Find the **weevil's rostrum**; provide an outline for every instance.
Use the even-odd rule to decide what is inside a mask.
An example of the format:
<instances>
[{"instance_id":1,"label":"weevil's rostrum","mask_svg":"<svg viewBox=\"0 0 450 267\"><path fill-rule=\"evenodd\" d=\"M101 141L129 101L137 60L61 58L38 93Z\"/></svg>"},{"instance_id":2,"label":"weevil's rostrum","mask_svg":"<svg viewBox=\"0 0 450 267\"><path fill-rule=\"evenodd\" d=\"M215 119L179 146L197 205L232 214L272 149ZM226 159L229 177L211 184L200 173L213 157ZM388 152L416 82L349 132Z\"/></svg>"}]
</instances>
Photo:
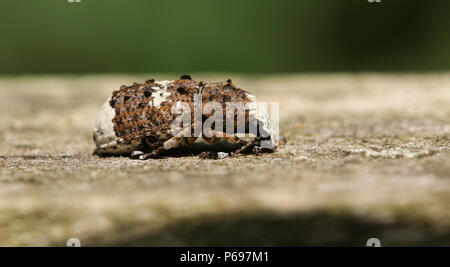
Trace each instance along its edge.
<instances>
[{"instance_id":1,"label":"weevil's rostrum","mask_svg":"<svg viewBox=\"0 0 450 267\"><path fill-rule=\"evenodd\" d=\"M195 107L195 96L201 96L201 107L202 113L200 119L202 123L215 114L203 112L205 105L212 102L219 103L226 110L226 103L240 103L244 105L256 102L256 98L247 92L235 86L231 80L215 83L205 83L192 80L190 76L184 74L180 79L171 81L156 81L152 79L142 83L135 83L130 86L122 86L119 90L115 91L102 108L94 127L94 141L97 147L95 153L99 154L128 155L142 159L156 158L166 151L182 145L189 146L198 139L193 132L193 127L189 131L189 135L172 132L172 124L178 115L173 112L174 105L181 102L186 103L193 111ZM211 144L224 139L239 146L235 153L245 153L252 152L256 153L273 151L278 143L278 137L271 127L267 114L257 114L248 109L245 112L244 130L248 133L252 120L260 124L253 140L247 141L241 140L238 136L237 119L233 121L233 134L229 135L225 132L227 119L225 111L224 114L222 131L216 131L217 126L212 128L210 137L200 136L206 143ZM264 141L270 145L261 148L261 141ZM192 126L195 126L194 112L192 112ZM235 119L236 114L230 116Z\"/></svg>"}]
</instances>

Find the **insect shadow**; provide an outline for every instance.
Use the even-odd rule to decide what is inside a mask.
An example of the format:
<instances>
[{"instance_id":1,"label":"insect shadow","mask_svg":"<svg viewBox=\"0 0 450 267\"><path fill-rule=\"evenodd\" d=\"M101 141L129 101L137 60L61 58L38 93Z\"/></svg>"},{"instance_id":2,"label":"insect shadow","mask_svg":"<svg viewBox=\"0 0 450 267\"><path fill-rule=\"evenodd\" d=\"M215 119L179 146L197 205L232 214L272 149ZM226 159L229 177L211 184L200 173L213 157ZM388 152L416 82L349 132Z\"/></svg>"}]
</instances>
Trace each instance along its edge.
<instances>
[{"instance_id":1,"label":"insect shadow","mask_svg":"<svg viewBox=\"0 0 450 267\"><path fill-rule=\"evenodd\" d=\"M226 140L221 140L213 144L207 144L203 142L196 142L188 146L182 146L170 149L166 151L162 152L159 158L166 158L171 157L176 158L192 156L197 156L204 152L234 152L240 148L239 144L235 144L230 142ZM122 157L128 155L106 154L98 154L94 152L93 154L101 158L116 157Z\"/></svg>"}]
</instances>

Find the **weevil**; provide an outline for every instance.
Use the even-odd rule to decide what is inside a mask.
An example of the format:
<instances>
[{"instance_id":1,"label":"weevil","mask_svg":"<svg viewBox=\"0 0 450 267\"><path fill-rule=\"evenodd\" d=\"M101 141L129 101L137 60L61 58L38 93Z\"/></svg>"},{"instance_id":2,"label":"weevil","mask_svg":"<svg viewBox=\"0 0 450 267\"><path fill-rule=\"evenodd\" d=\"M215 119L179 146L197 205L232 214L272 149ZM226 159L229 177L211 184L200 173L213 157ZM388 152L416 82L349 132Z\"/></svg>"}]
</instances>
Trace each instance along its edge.
<instances>
[{"instance_id":1,"label":"weevil","mask_svg":"<svg viewBox=\"0 0 450 267\"><path fill-rule=\"evenodd\" d=\"M249 108L244 110L244 126L240 128L237 125L236 113L230 117L234 119L231 133L227 132L225 124L219 132L215 126L210 129L207 136L193 134L196 123L195 116L190 116L191 126L177 133L173 131L173 123L179 114L172 110L181 103L185 103L195 110L195 97L201 98L201 110L200 122L203 123L215 113L202 111L206 104L211 102L218 103L225 108L227 103L239 103L244 104L257 103L255 96L246 91L235 86L231 79L223 82L209 83L195 81L188 75L183 75L179 79L171 81L157 81L150 79L143 83L135 83L130 86L121 86L119 90L114 91L101 109L94 126L93 138L96 145L95 154L100 155L123 155L143 160L162 156L168 150L182 146L188 147L200 138L209 145L224 140L237 146L236 151L231 153L206 151L200 154L200 158L221 158L225 155L232 155L246 153L258 153L273 152L278 144L278 136L271 124L267 112L255 112ZM238 137L239 134L248 134L252 124L257 123L256 132L249 141ZM224 124L229 121L229 117L225 117ZM265 145L261 146L262 141Z\"/></svg>"}]
</instances>

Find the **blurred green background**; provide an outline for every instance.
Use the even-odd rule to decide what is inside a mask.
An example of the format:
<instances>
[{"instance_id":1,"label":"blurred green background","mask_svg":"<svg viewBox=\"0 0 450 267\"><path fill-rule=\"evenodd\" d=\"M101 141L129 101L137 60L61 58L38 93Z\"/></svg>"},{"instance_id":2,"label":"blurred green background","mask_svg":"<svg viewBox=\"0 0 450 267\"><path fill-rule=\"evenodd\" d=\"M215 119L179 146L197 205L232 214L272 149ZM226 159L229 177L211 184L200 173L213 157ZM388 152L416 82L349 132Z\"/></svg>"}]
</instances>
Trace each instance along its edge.
<instances>
[{"instance_id":1,"label":"blurred green background","mask_svg":"<svg viewBox=\"0 0 450 267\"><path fill-rule=\"evenodd\" d=\"M230 72L253 73L344 71L425 71L448 70L450 66L450 0L384 0L380 3L370 3L366 0L191 0L165 0L157 1L135 0L83 0L79 3L71 3L66 0L0 0L0 74L49 73L96 73L119 72L127 73L160 72Z\"/></svg>"}]
</instances>

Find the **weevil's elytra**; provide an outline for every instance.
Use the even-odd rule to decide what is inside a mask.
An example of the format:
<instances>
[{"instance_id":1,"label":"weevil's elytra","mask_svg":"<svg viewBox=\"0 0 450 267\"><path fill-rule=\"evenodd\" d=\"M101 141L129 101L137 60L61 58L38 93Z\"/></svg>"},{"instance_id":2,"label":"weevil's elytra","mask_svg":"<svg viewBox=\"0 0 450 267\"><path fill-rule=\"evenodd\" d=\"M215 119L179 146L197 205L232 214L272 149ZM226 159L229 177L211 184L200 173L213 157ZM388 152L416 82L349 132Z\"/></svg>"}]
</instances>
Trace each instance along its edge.
<instances>
[{"instance_id":1,"label":"weevil's elytra","mask_svg":"<svg viewBox=\"0 0 450 267\"><path fill-rule=\"evenodd\" d=\"M256 98L247 92L235 86L229 78L226 82L211 83L197 82L188 75L182 75L179 80L167 81L157 81L150 79L143 83L134 83L130 86L121 86L119 90L113 92L111 96L103 106L94 126L94 141L97 147L95 153L101 155L105 154L126 155L143 159L157 157L165 151L183 145L189 145L196 141L197 137L186 137L180 135L174 136L171 130L172 123L177 115L172 113L172 107L180 102L187 103L192 110L194 110L194 98L195 94L201 94L202 106L210 102L216 102L222 105L225 111L228 102L246 104L250 102L256 102ZM211 144L224 139L240 146L236 153L252 151L259 153L260 149L258 147L262 139L259 135L251 141L243 141L236 136L229 136L224 132L217 132L212 129L212 137L201 137L206 143ZM273 133L267 116L260 116L256 119L264 125L263 130L267 131L265 139L271 144L266 151L273 151L279 142L277 136ZM256 116L249 110L245 112L246 131L249 127L248 123L250 116ZM202 121L206 120L213 115L203 113ZM235 121L235 132L237 128L237 122ZM224 124L223 131L227 128Z\"/></svg>"}]
</instances>

